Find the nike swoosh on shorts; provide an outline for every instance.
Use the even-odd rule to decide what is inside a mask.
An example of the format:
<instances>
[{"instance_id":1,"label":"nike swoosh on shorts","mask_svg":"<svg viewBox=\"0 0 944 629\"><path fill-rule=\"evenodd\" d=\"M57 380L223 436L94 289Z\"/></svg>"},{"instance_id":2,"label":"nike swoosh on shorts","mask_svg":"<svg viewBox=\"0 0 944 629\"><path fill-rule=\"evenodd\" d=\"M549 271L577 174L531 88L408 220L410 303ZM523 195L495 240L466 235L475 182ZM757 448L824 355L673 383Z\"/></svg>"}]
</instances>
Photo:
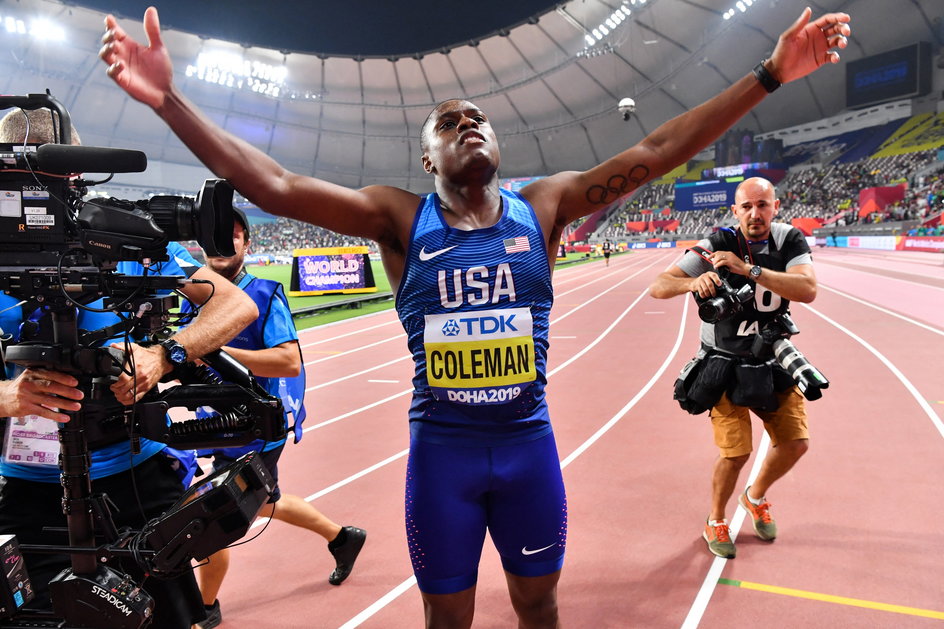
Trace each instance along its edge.
<instances>
[{"instance_id":1,"label":"nike swoosh on shorts","mask_svg":"<svg viewBox=\"0 0 944 629\"><path fill-rule=\"evenodd\" d=\"M556 542L544 547L533 550L529 550L526 546L522 548L521 553L526 556L536 554L557 545Z\"/></svg>"}]
</instances>

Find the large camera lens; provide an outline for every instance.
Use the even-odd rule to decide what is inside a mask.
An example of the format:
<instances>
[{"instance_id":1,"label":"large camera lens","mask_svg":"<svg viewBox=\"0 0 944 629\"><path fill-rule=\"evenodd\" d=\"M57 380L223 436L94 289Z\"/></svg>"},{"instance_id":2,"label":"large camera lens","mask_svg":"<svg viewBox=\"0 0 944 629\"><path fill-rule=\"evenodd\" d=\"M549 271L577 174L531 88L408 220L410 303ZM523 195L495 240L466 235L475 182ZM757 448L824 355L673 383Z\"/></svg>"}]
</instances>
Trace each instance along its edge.
<instances>
[{"instance_id":1,"label":"large camera lens","mask_svg":"<svg viewBox=\"0 0 944 629\"><path fill-rule=\"evenodd\" d=\"M810 401L816 400L822 397L822 389L828 388L829 383L823 374L810 363L794 344L785 339L778 339L772 343L773 352L779 364L791 375L806 399Z\"/></svg>"},{"instance_id":2,"label":"large camera lens","mask_svg":"<svg viewBox=\"0 0 944 629\"><path fill-rule=\"evenodd\" d=\"M232 202L234 189L227 180L206 180L195 201L188 197L164 195L157 195L149 199L146 207L153 217L154 221L164 232L169 241L196 240L209 257L227 257L235 255L233 244L233 220Z\"/></svg>"}]
</instances>

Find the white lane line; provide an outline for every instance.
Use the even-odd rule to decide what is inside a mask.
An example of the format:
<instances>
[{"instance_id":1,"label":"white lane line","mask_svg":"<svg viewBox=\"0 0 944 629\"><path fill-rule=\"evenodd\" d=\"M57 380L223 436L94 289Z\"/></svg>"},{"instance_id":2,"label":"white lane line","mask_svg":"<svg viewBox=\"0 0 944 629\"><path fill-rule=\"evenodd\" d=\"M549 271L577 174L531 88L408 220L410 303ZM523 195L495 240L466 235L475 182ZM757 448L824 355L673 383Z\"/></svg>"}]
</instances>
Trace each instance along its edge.
<instances>
[{"instance_id":1,"label":"white lane line","mask_svg":"<svg viewBox=\"0 0 944 629\"><path fill-rule=\"evenodd\" d=\"M553 319L549 320L549 326L555 324L597 300L606 294L632 279L655 264L659 260L656 260L638 270L629 276L615 284L567 312ZM633 305L642 297L648 294L648 290L643 290L637 298ZM621 317L625 315L625 313Z\"/></svg>"},{"instance_id":2,"label":"white lane line","mask_svg":"<svg viewBox=\"0 0 944 629\"><path fill-rule=\"evenodd\" d=\"M676 341L669 354L659 368L650 379L623 408L561 462L561 468L563 469L579 456L623 418L652 387L664 373L668 366L677 354L684 335L685 324L687 317L689 300L685 300ZM624 312L620 317L620 319L632 309L639 300L638 298ZM618 323L619 319L594 342L598 342L613 327ZM558 367L555 372L574 360L572 359ZM639 297L646 295L648 291L644 291Z\"/></svg>"},{"instance_id":3,"label":"white lane line","mask_svg":"<svg viewBox=\"0 0 944 629\"><path fill-rule=\"evenodd\" d=\"M680 629L693 629L698 626L716 587L721 574L728 560L720 557L715 557L690 609ZM768 435L765 430L762 435L746 485L752 484L759 472L763 461L766 457L770 442ZM743 523L746 512L736 503L735 514L729 524L730 540L735 543L739 531Z\"/></svg>"},{"instance_id":4,"label":"white lane line","mask_svg":"<svg viewBox=\"0 0 944 629\"><path fill-rule=\"evenodd\" d=\"M838 267L843 270L865 274L877 278L882 278L888 280L917 286L926 289L931 289L940 291L944 291L944 288L934 285L887 275L873 272L867 269L875 267L857 268L850 268L847 266L834 264L833 267ZM829 266L828 259L822 263Z\"/></svg>"},{"instance_id":5,"label":"white lane line","mask_svg":"<svg viewBox=\"0 0 944 629\"><path fill-rule=\"evenodd\" d=\"M924 397L903 373L885 356L865 340L840 324L807 304L800 304L858 342L883 363L902 384L915 400L931 421L943 438L944 436L944 423Z\"/></svg>"},{"instance_id":6,"label":"white lane line","mask_svg":"<svg viewBox=\"0 0 944 629\"><path fill-rule=\"evenodd\" d=\"M400 452L356 473L305 498L305 502L311 502L364 476L407 455L409 449L405 449ZM265 524L271 519L267 517L259 518L251 525L250 529L256 528Z\"/></svg>"},{"instance_id":7,"label":"white lane line","mask_svg":"<svg viewBox=\"0 0 944 629\"><path fill-rule=\"evenodd\" d=\"M360 315L346 319L310 327L304 329L298 332L300 336L317 330L322 330L369 317L373 317L390 314L392 312L396 312L393 309ZM329 342L388 325L399 323L399 319L395 317L389 321L364 328L359 327L352 331L302 345L303 348Z\"/></svg>"},{"instance_id":8,"label":"white lane line","mask_svg":"<svg viewBox=\"0 0 944 629\"><path fill-rule=\"evenodd\" d=\"M360 371L343 376L339 378L306 388L305 391L307 393L311 391L329 386L337 383L346 380L362 375L407 359L412 360L412 354L407 354L401 357L391 360Z\"/></svg>"},{"instance_id":9,"label":"white lane line","mask_svg":"<svg viewBox=\"0 0 944 629\"><path fill-rule=\"evenodd\" d=\"M357 627L372 616L378 611L397 598L402 594L416 585L416 580L415 576L411 576L353 618L341 626L340 629L352 629Z\"/></svg>"},{"instance_id":10,"label":"white lane line","mask_svg":"<svg viewBox=\"0 0 944 629\"><path fill-rule=\"evenodd\" d=\"M944 331L930 326L890 310L841 291L819 283L820 287L846 298L861 304L875 309L886 314L896 317L902 320L927 330L933 333L944 336Z\"/></svg>"},{"instance_id":11,"label":"white lane line","mask_svg":"<svg viewBox=\"0 0 944 629\"><path fill-rule=\"evenodd\" d=\"M585 354L603 340L615 327L648 293L647 289L641 293L617 318L590 343L578 352L574 354L568 359L547 373L547 377L549 378ZM687 314L688 304L686 299L684 311Z\"/></svg>"},{"instance_id":12,"label":"white lane line","mask_svg":"<svg viewBox=\"0 0 944 629\"><path fill-rule=\"evenodd\" d=\"M325 357L307 361L304 363L306 367L312 365L345 356L389 342L395 340L406 338L405 332L397 335L390 337L371 343L354 348Z\"/></svg>"},{"instance_id":13,"label":"white lane line","mask_svg":"<svg viewBox=\"0 0 944 629\"><path fill-rule=\"evenodd\" d=\"M413 389L411 388L382 399L335 417L307 427L303 428L303 434L316 429L329 425L356 414L370 409L405 395L412 393Z\"/></svg>"}]
</instances>

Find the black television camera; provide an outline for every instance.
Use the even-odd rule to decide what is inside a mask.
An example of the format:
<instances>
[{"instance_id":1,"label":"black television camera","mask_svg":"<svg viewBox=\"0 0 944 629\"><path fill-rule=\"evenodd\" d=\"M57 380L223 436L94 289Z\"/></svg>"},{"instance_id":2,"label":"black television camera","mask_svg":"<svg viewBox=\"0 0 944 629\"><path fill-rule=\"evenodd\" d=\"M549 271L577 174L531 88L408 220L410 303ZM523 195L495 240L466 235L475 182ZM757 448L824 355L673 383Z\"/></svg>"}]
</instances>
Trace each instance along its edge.
<instances>
[{"instance_id":1,"label":"black television camera","mask_svg":"<svg viewBox=\"0 0 944 629\"><path fill-rule=\"evenodd\" d=\"M828 388L829 383L825 376L807 360L805 356L787 339L800 332L788 313L780 313L772 320L766 323L755 337L751 350L755 356L761 355L767 347L771 349L779 365L791 376L806 399L812 401L822 398L822 389Z\"/></svg>"},{"instance_id":2,"label":"black television camera","mask_svg":"<svg viewBox=\"0 0 944 629\"><path fill-rule=\"evenodd\" d=\"M742 311L745 305L754 299L754 290L748 283L738 289L734 289L729 282L730 271L725 267L721 267L715 270L721 281L721 285L716 287L716 295L704 299L694 292L695 300L698 306L698 314L700 319L708 323L716 323Z\"/></svg>"},{"instance_id":3,"label":"black television camera","mask_svg":"<svg viewBox=\"0 0 944 629\"><path fill-rule=\"evenodd\" d=\"M171 241L197 239L210 256L234 255L232 243L232 186L224 180L208 180L195 199L177 196L156 196L148 200L129 201L112 198L83 200L87 187L109 181L91 181L76 177L77 172L144 172L148 161L141 151L70 145L71 119L64 107L49 94L32 94L27 96L0 96L0 110L15 107L32 110L46 108L58 115L61 144L0 143L0 246L2 266L26 265L44 267L93 265L104 270L113 269L117 261L166 260L165 246Z\"/></svg>"},{"instance_id":4,"label":"black television camera","mask_svg":"<svg viewBox=\"0 0 944 629\"><path fill-rule=\"evenodd\" d=\"M190 492L167 512L140 531L116 531L104 496L91 496L89 444L125 439L134 444L142 436L182 449L278 440L286 434L281 400L268 394L243 366L220 351L202 358L217 371L191 365L174 375L184 384L150 392L132 408L119 405L108 387L124 369L125 352L99 344L120 334L147 344L169 335L177 289L195 280L153 274L151 264L168 259L166 247L171 240L196 239L209 255L232 255L232 185L222 180L208 181L196 199L169 195L135 202L112 198L83 200L89 186L109 181L88 181L75 175L84 172L143 172L147 156L137 151L71 145L71 119L65 108L48 93L0 97L0 108L48 109L58 127L57 144L0 144L0 289L22 301L23 312L42 312L38 325L22 328L20 342L5 348L5 361L25 367L41 367L73 374L86 394L82 409L58 426L64 502L69 536L69 546L19 545L27 553L69 553L72 565L49 583L54 611L29 610L21 591L11 591L0 579L0 627L70 627L139 629L149 623L154 602L140 586L105 562L117 558L135 562L145 573L161 577L189 570L191 558L203 558L244 535L275 487L259 460L248 456L201 490ZM77 310L100 299L122 321L104 330L79 330ZM167 423L166 412L170 407L196 408L209 402L219 413L204 419ZM139 262L145 270L140 276L118 273L120 262Z\"/></svg>"}]
</instances>

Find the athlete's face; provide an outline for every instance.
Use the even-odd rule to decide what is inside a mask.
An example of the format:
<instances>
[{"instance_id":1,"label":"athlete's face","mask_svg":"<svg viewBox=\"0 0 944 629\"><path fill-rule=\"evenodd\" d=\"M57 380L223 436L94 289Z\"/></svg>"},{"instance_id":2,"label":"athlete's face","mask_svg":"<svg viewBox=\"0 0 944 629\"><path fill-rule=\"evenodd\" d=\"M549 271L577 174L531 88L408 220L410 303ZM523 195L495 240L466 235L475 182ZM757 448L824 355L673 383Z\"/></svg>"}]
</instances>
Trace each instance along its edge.
<instances>
[{"instance_id":1,"label":"athlete's face","mask_svg":"<svg viewBox=\"0 0 944 629\"><path fill-rule=\"evenodd\" d=\"M451 100L441 104L430 114L423 129L423 164L426 172L443 176L448 178L455 173L464 173L471 170L485 169L493 172L497 170L500 160L497 138L485 114L472 103L464 100Z\"/></svg>"},{"instance_id":2,"label":"athlete's face","mask_svg":"<svg viewBox=\"0 0 944 629\"><path fill-rule=\"evenodd\" d=\"M780 206L780 200L775 198L775 191L773 185L768 181L762 178L751 178L741 183L737 189L735 196L735 203L732 207L733 212L738 221L742 233L750 240L762 240L768 237L773 218L778 214Z\"/></svg>"},{"instance_id":3,"label":"athlete's face","mask_svg":"<svg viewBox=\"0 0 944 629\"><path fill-rule=\"evenodd\" d=\"M231 257L207 257L207 266L220 275L230 280L234 279L243 266L245 256L248 252L249 242L246 238L245 230L240 221L234 221L233 236L233 242L235 255Z\"/></svg>"}]
</instances>

